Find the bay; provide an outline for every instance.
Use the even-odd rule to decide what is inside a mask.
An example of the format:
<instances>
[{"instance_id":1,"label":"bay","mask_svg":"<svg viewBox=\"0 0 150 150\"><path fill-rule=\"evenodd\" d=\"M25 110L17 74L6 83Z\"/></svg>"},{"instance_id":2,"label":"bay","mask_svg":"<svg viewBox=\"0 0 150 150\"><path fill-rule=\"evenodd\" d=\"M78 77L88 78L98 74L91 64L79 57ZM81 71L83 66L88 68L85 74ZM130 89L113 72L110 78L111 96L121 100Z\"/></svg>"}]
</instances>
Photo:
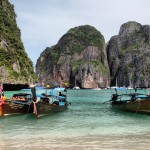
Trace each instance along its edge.
<instances>
[{"instance_id":1,"label":"bay","mask_svg":"<svg viewBox=\"0 0 150 150\"><path fill-rule=\"evenodd\" d=\"M149 149L150 131L150 116L118 111L112 109L109 103L104 103L111 98L111 94L116 92L113 90L67 90L67 99L71 104L66 111L59 113L54 113L40 118L36 118L31 114L19 115L15 115L5 116L4 118L0 118L0 149L4 150L15 149L43 149L68 150L70 149L75 150L90 149L119 149ZM9 91L4 93L9 97L14 93L21 92L19 91ZM41 93L46 92L43 90L39 90L36 92ZM122 93L128 91L118 91ZM139 91L145 93L145 90ZM146 92L149 93L148 89Z\"/></svg>"}]
</instances>

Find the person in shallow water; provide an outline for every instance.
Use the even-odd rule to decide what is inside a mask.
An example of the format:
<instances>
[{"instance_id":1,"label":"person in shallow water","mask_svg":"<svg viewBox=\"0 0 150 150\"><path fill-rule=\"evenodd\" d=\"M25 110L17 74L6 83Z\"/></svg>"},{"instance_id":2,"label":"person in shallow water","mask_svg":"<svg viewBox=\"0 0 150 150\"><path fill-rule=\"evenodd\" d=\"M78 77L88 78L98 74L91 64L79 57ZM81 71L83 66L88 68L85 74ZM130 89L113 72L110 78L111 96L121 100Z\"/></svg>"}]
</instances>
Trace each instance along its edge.
<instances>
[{"instance_id":1,"label":"person in shallow water","mask_svg":"<svg viewBox=\"0 0 150 150\"><path fill-rule=\"evenodd\" d=\"M118 94L113 94L112 97L112 101L115 102L117 100L118 96Z\"/></svg>"},{"instance_id":2,"label":"person in shallow water","mask_svg":"<svg viewBox=\"0 0 150 150\"><path fill-rule=\"evenodd\" d=\"M59 92L59 96L63 96L66 97L66 95L61 93L62 92Z\"/></svg>"}]
</instances>

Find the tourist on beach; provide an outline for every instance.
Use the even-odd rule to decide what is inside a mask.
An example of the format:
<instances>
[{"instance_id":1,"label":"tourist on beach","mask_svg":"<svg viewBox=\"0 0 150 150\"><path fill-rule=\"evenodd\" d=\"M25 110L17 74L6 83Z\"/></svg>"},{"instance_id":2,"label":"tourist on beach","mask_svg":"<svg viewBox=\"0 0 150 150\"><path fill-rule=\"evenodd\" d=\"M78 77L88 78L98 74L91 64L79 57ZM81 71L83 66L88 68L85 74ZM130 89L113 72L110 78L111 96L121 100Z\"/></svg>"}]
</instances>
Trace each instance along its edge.
<instances>
[{"instance_id":1,"label":"tourist on beach","mask_svg":"<svg viewBox=\"0 0 150 150\"><path fill-rule=\"evenodd\" d=\"M0 94L4 93L3 92L3 89L1 85L0 86Z\"/></svg>"}]
</instances>

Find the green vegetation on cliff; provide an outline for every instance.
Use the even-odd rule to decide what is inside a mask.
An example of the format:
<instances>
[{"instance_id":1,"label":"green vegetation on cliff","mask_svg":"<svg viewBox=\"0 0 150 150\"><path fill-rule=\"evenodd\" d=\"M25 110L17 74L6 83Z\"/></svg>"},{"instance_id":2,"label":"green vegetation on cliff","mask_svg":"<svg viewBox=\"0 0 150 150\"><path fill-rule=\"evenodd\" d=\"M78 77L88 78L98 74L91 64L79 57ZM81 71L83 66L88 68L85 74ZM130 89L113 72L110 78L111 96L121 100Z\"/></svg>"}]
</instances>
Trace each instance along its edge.
<instances>
[{"instance_id":1,"label":"green vegetation on cliff","mask_svg":"<svg viewBox=\"0 0 150 150\"><path fill-rule=\"evenodd\" d=\"M96 60L95 61L91 61L79 60L81 61L76 61L71 63L73 73L76 74L78 71L80 67L81 66L82 66L87 64L92 65L94 66L97 72L101 72L105 75L109 74L109 71L107 67L103 65L100 61Z\"/></svg>"},{"instance_id":2,"label":"green vegetation on cliff","mask_svg":"<svg viewBox=\"0 0 150 150\"><path fill-rule=\"evenodd\" d=\"M59 41L57 47L60 51L62 51L67 54L73 55L73 54L82 52L85 47L90 46L94 46L98 48L99 50L103 49L103 45L104 39L103 35L97 30L93 27L89 25L84 25L86 26L81 26L70 29ZM66 50L70 49L69 50L69 51Z\"/></svg>"},{"instance_id":3,"label":"green vegetation on cliff","mask_svg":"<svg viewBox=\"0 0 150 150\"><path fill-rule=\"evenodd\" d=\"M28 57L27 53L25 52L23 44L21 40L21 34L19 28L17 27L16 20L16 15L14 11L14 6L10 4L8 0L0 0L0 57L1 61L0 64L0 68L3 68L5 71L5 81L3 82L16 82L21 83L19 82L25 83L36 80L36 77L33 68L33 64L29 58Z\"/></svg>"},{"instance_id":4,"label":"green vegetation on cliff","mask_svg":"<svg viewBox=\"0 0 150 150\"><path fill-rule=\"evenodd\" d=\"M45 56L50 58L52 64L57 63L59 59L61 54L70 55L72 56L73 55L77 53L80 54L84 49L85 48L89 46L93 46L97 47L100 51L104 49L104 38L102 34L97 30L89 25L84 25L86 26L81 26L70 29L67 33L63 36L62 37L56 45L50 48L49 47L45 49ZM45 63L43 61L41 65ZM42 65L41 69L43 67Z\"/></svg>"}]
</instances>

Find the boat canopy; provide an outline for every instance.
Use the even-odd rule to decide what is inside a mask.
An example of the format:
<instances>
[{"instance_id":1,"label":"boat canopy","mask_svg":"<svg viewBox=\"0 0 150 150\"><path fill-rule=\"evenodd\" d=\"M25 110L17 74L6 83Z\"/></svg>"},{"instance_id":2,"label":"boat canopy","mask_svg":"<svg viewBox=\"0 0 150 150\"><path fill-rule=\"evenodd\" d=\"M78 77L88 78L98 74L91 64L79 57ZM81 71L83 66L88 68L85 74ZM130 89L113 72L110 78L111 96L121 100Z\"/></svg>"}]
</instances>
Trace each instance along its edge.
<instances>
[{"instance_id":1,"label":"boat canopy","mask_svg":"<svg viewBox=\"0 0 150 150\"><path fill-rule=\"evenodd\" d=\"M13 94L13 97L22 96L27 96L32 94L24 93L16 93L18 94Z\"/></svg>"},{"instance_id":2,"label":"boat canopy","mask_svg":"<svg viewBox=\"0 0 150 150\"><path fill-rule=\"evenodd\" d=\"M127 94L122 94L117 96L131 96L129 97L138 96L145 96L145 94L141 93L131 93Z\"/></svg>"},{"instance_id":3,"label":"boat canopy","mask_svg":"<svg viewBox=\"0 0 150 150\"><path fill-rule=\"evenodd\" d=\"M64 91L66 89L64 88L54 88L53 91Z\"/></svg>"}]
</instances>

